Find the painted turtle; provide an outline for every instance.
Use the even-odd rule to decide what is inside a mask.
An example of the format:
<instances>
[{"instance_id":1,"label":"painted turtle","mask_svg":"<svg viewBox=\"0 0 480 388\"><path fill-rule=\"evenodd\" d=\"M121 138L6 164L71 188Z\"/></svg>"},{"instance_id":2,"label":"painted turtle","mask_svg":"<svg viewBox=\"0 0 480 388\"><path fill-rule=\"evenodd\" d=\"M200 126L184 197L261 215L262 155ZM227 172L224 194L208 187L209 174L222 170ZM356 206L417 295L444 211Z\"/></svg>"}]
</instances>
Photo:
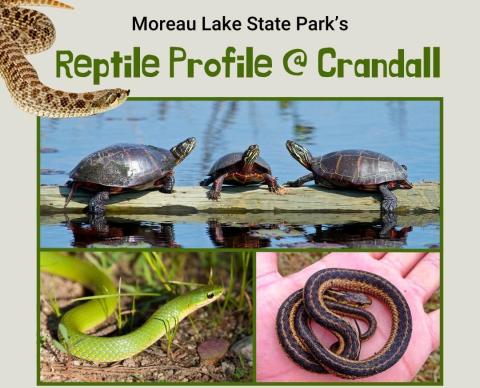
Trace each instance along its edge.
<instances>
[{"instance_id":1,"label":"painted turtle","mask_svg":"<svg viewBox=\"0 0 480 388\"><path fill-rule=\"evenodd\" d=\"M269 186L269 191L279 194L281 193L281 189L278 184L276 178L271 175L271 169L268 163L259 156L260 150L258 145L250 145L244 153L239 152L226 154L215 162L208 173L209 177L200 182L200 186L208 186L213 183L212 187L207 193L208 198L214 200L219 200L223 183L234 185L244 185L265 183Z\"/></svg>"},{"instance_id":2,"label":"painted turtle","mask_svg":"<svg viewBox=\"0 0 480 388\"><path fill-rule=\"evenodd\" d=\"M286 185L293 187L298 187L309 181L314 180L316 184L328 188L346 188L367 191L379 191L383 198L381 204L382 212L393 212L397 205L397 197L389 190L397 188L408 189L413 187L407 179L407 167L380 153L366 150L345 150L333 152L322 156L313 157L307 149L294 141L289 140L285 143L288 151L299 163L312 172L294 181L287 182Z\"/></svg>"},{"instance_id":3,"label":"painted turtle","mask_svg":"<svg viewBox=\"0 0 480 388\"><path fill-rule=\"evenodd\" d=\"M196 144L196 138L189 138L168 150L148 145L126 144L118 144L110 146L95 152L82 159L78 165L70 172L70 182L71 190L65 201L65 207L67 206L77 188L82 188L96 193L89 201L88 209L89 213L100 214L104 213L106 204L111 194L116 194L128 190L144 190L156 188L165 193L172 193L175 181L173 169L191 153Z\"/></svg>"}]
</instances>

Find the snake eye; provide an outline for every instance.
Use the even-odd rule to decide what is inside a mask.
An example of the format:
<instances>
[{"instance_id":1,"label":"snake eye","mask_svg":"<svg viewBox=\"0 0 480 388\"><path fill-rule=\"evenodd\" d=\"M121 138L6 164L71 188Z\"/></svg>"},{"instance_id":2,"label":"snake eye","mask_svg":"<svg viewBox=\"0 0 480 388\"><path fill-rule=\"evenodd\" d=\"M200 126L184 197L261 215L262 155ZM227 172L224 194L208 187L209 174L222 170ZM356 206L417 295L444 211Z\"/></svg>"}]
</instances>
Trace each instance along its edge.
<instances>
[{"instance_id":1,"label":"snake eye","mask_svg":"<svg viewBox=\"0 0 480 388\"><path fill-rule=\"evenodd\" d=\"M213 292L209 292L208 294L207 292L207 297L208 299L212 299L214 297L214 293Z\"/></svg>"}]
</instances>

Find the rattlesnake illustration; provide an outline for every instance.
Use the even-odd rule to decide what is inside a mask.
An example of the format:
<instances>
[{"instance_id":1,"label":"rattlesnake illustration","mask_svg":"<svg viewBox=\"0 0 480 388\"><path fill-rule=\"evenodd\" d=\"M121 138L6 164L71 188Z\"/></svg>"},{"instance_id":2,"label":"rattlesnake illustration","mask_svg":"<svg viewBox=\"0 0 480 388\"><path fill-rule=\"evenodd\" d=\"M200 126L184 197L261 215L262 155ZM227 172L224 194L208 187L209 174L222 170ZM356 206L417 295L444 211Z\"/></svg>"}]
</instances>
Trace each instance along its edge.
<instances>
[{"instance_id":1,"label":"rattlesnake illustration","mask_svg":"<svg viewBox=\"0 0 480 388\"><path fill-rule=\"evenodd\" d=\"M53 89L45 85L39 80L37 72L25 57L25 54L34 54L50 48L55 40L55 29L50 19L45 15L35 10L19 7L23 5L46 5L60 8L73 9L70 5L54 0L0 0L0 73L4 78L9 91L15 102L24 110L35 115L49 117L73 117L86 116L112 109L125 101L129 94L129 90L117 89L109 89L84 93L72 93Z\"/></svg>"}]
</instances>

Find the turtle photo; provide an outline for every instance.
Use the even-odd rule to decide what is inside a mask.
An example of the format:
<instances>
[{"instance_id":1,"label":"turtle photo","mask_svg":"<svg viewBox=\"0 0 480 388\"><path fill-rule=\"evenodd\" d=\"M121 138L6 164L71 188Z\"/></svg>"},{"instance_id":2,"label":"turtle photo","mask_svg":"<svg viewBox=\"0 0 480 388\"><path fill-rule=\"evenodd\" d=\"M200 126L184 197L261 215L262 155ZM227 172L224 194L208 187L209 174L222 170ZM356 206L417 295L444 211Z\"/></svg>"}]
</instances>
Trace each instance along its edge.
<instances>
[{"instance_id":1,"label":"turtle photo","mask_svg":"<svg viewBox=\"0 0 480 388\"><path fill-rule=\"evenodd\" d=\"M208 173L209 177L200 182L200 186L208 186L212 184L211 188L207 193L208 198L214 200L219 200L223 184L238 185L243 186L253 184L260 184L265 183L268 185L269 191L278 194L282 194L283 192L276 179L272 174L270 165L263 159L259 156L260 150L258 145L250 145L244 153L236 152L227 154L223 156L215 162Z\"/></svg>"},{"instance_id":2,"label":"turtle photo","mask_svg":"<svg viewBox=\"0 0 480 388\"><path fill-rule=\"evenodd\" d=\"M290 154L311 173L292 181L287 182L286 185L292 187L300 187L305 183L313 180L317 185L328 188L346 188L364 191L379 192L382 196L381 211L386 213L393 212L397 206L397 197L390 191L397 188L412 189L412 185L407 179L407 166L399 164L388 156L373 151L358 149L336 151L320 156L314 157L306 148L291 140L287 140L286 146Z\"/></svg>"},{"instance_id":3,"label":"turtle photo","mask_svg":"<svg viewBox=\"0 0 480 388\"><path fill-rule=\"evenodd\" d=\"M175 182L173 169L190 154L196 145L196 139L192 137L183 141L169 150L149 145L127 144L116 144L94 152L82 159L69 175L72 180L67 183L71 188L65 202L66 207L77 189L81 188L95 193L89 202L88 213L103 214L110 195L133 190L139 191L143 190L156 189L164 193L172 193Z\"/></svg>"}]
</instances>

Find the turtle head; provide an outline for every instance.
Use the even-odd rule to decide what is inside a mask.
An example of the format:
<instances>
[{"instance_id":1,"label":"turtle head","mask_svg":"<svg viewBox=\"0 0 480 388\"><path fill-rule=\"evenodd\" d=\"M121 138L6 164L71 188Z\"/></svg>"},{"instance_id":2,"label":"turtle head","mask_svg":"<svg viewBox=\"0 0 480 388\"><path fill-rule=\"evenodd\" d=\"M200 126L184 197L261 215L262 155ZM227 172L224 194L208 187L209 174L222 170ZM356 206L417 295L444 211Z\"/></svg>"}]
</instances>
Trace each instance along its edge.
<instances>
[{"instance_id":1,"label":"turtle head","mask_svg":"<svg viewBox=\"0 0 480 388\"><path fill-rule=\"evenodd\" d=\"M193 137L191 137L178 144L170 149L170 151L177 161L177 163L179 163L183 160L192 152L196 145L196 139Z\"/></svg>"},{"instance_id":2,"label":"turtle head","mask_svg":"<svg viewBox=\"0 0 480 388\"><path fill-rule=\"evenodd\" d=\"M306 168L309 169L311 168L312 155L311 154L306 148L299 144L289 139L286 143L286 147L289 152L293 158L294 158L301 164Z\"/></svg>"},{"instance_id":3,"label":"turtle head","mask_svg":"<svg viewBox=\"0 0 480 388\"><path fill-rule=\"evenodd\" d=\"M244 152L242 156L242 160L246 165L253 164L259 156L260 152L260 150L259 146L255 144L256 145L250 145L245 152Z\"/></svg>"}]
</instances>

